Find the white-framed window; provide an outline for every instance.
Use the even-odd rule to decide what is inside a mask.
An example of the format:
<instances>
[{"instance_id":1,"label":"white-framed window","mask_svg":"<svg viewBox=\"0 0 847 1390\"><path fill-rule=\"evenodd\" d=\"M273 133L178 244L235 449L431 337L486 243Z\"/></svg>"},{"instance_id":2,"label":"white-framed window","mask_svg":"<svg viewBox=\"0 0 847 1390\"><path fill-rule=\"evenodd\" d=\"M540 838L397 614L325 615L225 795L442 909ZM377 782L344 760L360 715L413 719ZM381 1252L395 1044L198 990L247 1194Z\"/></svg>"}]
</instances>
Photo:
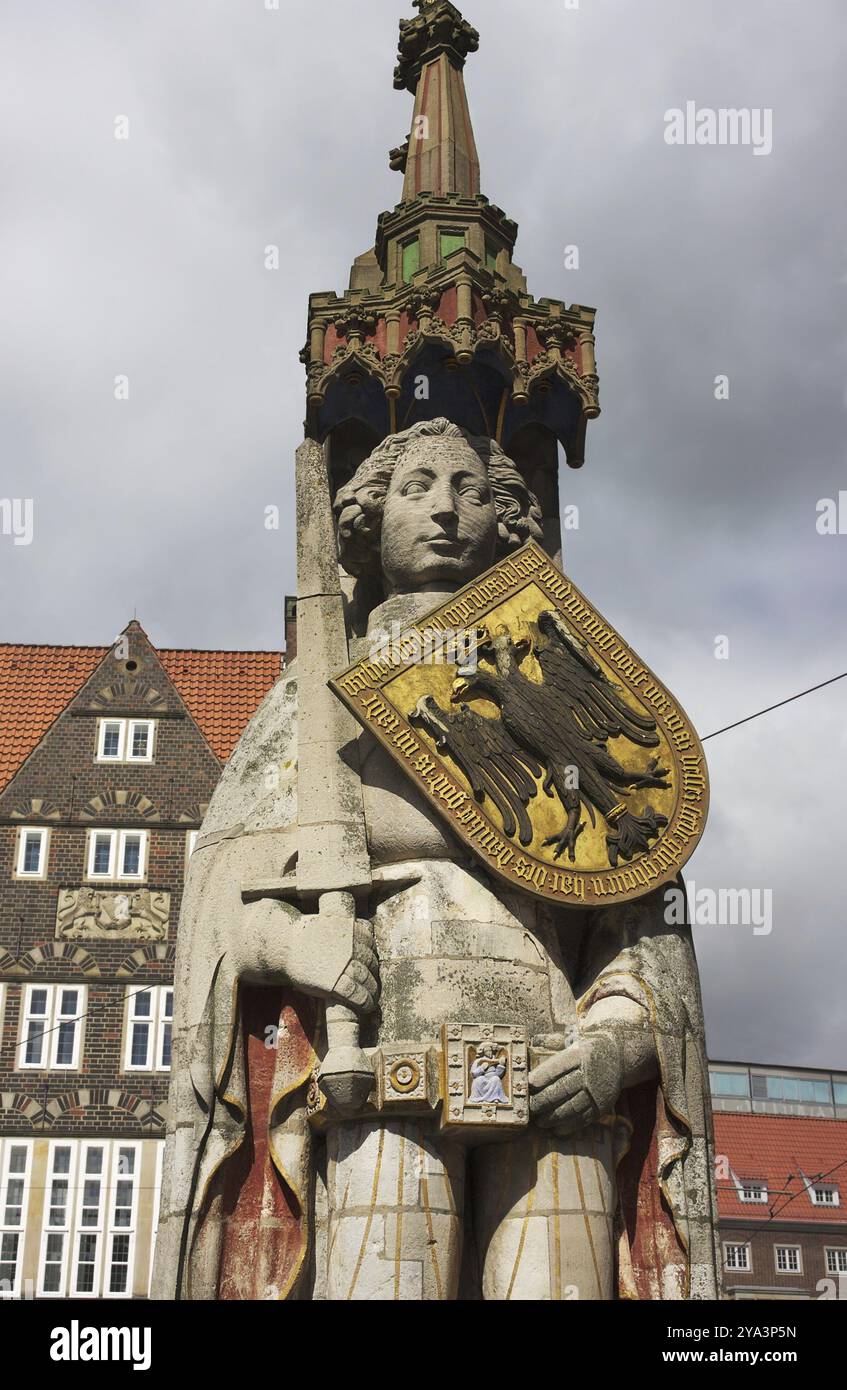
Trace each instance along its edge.
<instances>
[{"instance_id":1,"label":"white-framed window","mask_svg":"<svg viewBox=\"0 0 847 1390\"><path fill-rule=\"evenodd\" d=\"M97 761L122 761L125 747L126 721L118 719L114 720L101 719L98 723Z\"/></svg>"},{"instance_id":2,"label":"white-framed window","mask_svg":"<svg viewBox=\"0 0 847 1390\"><path fill-rule=\"evenodd\" d=\"M46 1173L37 1288L40 1297L118 1298L132 1296L143 1147L141 1142L116 1140L91 1141L59 1139L50 1143Z\"/></svg>"},{"instance_id":3,"label":"white-framed window","mask_svg":"<svg viewBox=\"0 0 847 1390\"><path fill-rule=\"evenodd\" d=\"M40 1297L66 1297L75 1187L75 1175L78 1144L67 1141L51 1141L49 1152L38 1276L38 1290Z\"/></svg>"},{"instance_id":4,"label":"white-framed window","mask_svg":"<svg viewBox=\"0 0 847 1390\"><path fill-rule=\"evenodd\" d=\"M147 1171L154 1172L153 1223L149 1265L145 1248L140 1280L148 1282L152 1274L152 1251L156 1233L164 1142L155 1142L155 1155L143 1141L70 1139L65 1137L49 1141L43 1173L44 1197L39 1202L40 1240L36 1287L37 1297L129 1298L133 1296L143 1157L147 1151ZM23 1297L23 1258L32 1183L43 1181L34 1171L34 1140L10 1138L0 1139L0 1300Z\"/></svg>"},{"instance_id":5,"label":"white-framed window","mask_svg":"<svg viewBox=\"0 0 847 1390\"><path fill-rule=\"evenodd\" d=\"M173 1006L173 987L158 986L139 990L131 985L127 991L127 1019L124 1064L126 1071L170 1071L171 1062Z\"/></svg>"},{"instance_id":6,"label":"white-framed window","mask_svg":"<svg viewBox=\"0 0 847 1390\"><path fill-rule=\"evenodd\" d=\"M109 1215L103 1290L103 1297L132 1296L132 1266L134 1254L141 1158L140 1144L114 1142L113 1153L112 1182L109 1197Z\"/></svg>"},{"instance_id":7,"label":"white-framed window","mask_svg":"<svg viewBox=\"0 0 847 1390\"><path fill-rule=\"evenodd\" d=\"M838 1207L840 1203L840 1197L838 1185L829 1183L812 1183L809 1190L813 1205L819 1206Z\"/></svg>"},{"instance_id":8,"label":"white-framed window","mask_svg":"<svg viewBox=\"0 0 847 1390\"><path fill-rule=\"evenodd\" d=\"M16 1066L21 1069L47 1069L74 1070L79 1069L82 1031L87 993L86 986L57 984L28 984L24 991L20 1039Z\"/></svg>"},{"instance_id":9,"label":"white-framed window","mask_svg":"<svg viewBox=\"0 0 847 1390\"><path fill-rule=\"evenodd\" d=\"M96 761L101 762L138 762L151 763L153 759L155 738L155 721L138 719L118 719L103 718L98 721Z\"/></svg>"},{"instance_id":10,"label":"white-framed window","mask_svg":"<svg viewBox=\"0 0 847 1390\"><path fill-rule=\"evenodd\" d=\"M825 1251L827 1273L831 1274L847 1274L847 1247L827 1247Z\"/></svg>"},{"instance_id":11,"label":"white-framed window","mask_svg":"<svg viewBox=\"0 0 847 1390\"><path fill-rule=\"evenodd\" d=\"M8 1138L0 1146L0 1299L13 1299L20 1296L23 1264L23 1249L27 1218L27 1208L31 1177L32 1141Z\"/></svg>"},{"instance_id":12,"label":"white-framed window","mask_svg":"<svg viewBox=\"0 0 847 1390\"><path fill-rule=\"evenodd\" d=\"M147 871L149 832L145 830L90 830L88 834L87 877L91 880L118 881L143 881Z\"/></svg>"},{"instance_id":13,"label":"white-framed window","mask_svg":"<svg viewBox=\"0 0 847 1390\"><path fill-rule=\"evenodd\" d=\"M71 1287L72 1296L88 1298L105 1297L132 1297L134 1248L137 1224L141 1158L141 1144L117 1141L83 1142L81 1148Z\"/></svg>"},{"instance_id":14,"label":"white-framed window","mask_svg":"<svg viewBox=\"0 0 847 1390\"><path fill-rule=\"evenodd\" d=\"M775 1268L778 1273L802 1273L801 1247L793 1245L775 1245Z\"/></svg>"},{"instance_id":15,"label":"white-framed window","mask_svg":"<svg viewBox=\"0 0 847 1390\"><path fill-rule=\"evenodd\" d=\"M154 721L146 720L130 720L128 724L127 739L127 761L136 762L152 762L154 747Z\"/></svg>"},{"instance_id":16,"label":"white-framed window","mask_svg":"<svg viewBox=\"0 0 847 1390\"><path fill-rule=\"evenodd\" d=\"M187 831L186 842L186 864L189 862L194 852L199 835L199 829L195 829Z\"/></svg>"},{"instance_id":17,"label":"white-framed window","mask_svg":"<svg viewBox=\"0 0 847 1390\"><path fill-rule=\"evenodd\" d=\"M20 827L18 834L16 865L16 874L17 878L36 879L46 878L49 847L49 829L41 827Z\"/></svg>"},{"instance_id":18,"label":"white-framed window","mask_svg":"<svg viewBox=\"0 0 847 1390\"><path fill-rule=\"evenodd\" d=\"M52 986L47 985L41 986L30 985L25 990L22 1014L22 1025L18 1061L18 1068L46 1068L49 1051L50 1030L52 1023Z\"/></svg>"},{"instance_id":19,"label":"white-framed window","mask_svg":"<svg viewBox=\"0 0 847 1390\"><path fill-rule=\"evenodd\" d=\"M739 1193L740 1199L743 1203L756 1204L763 1204L767 1202L768 1190L765 1183L757 1182L745 1182L741 1184Z\"/></svg>"},{"instance_id":20,"label":"white-framed window","mask_svg":"<svg viewBox=\"0 0 847 1390\"><path fill-rule=\"evenodd\" d=\"M103 1244L102 1240L106 1189L108 1181L108 1143L84 1142L81 1147L77 1188L76 1234L74 1243L71 1287L73 1296L96 1297L99 1291Z\"/></svg>"},{"instance_id":21,"label":"white-framed window","mask_svg":"<svg viewBox=\"0 0 847 1390\"><path fill-rule=\"evenodd\" d=\"M746 1243L724 1243L724 1269L729 1270L750 1270L750 1246Z\"/></svg>"}]
</instances>

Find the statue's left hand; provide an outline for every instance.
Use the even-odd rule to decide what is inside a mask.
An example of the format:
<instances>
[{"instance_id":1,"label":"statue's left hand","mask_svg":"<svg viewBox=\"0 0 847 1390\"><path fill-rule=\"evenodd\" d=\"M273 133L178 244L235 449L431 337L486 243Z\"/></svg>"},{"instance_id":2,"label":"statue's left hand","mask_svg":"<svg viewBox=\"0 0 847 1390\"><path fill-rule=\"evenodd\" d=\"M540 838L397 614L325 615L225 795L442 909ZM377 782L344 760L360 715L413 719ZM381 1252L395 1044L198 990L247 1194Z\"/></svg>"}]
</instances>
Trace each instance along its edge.
<instances>
[{"instance_id":1,"label":"statue's left hand","mask_svg":"<svg viewBox=\"0 0 847 1390\"><path fill-rule=\"evenodd\" d=\"M560 1049L529 1072L530 1114L539 1126L552 1129L562 1137L572 1134L613 1111L622 1087L622 1061L620 1045L610 1031L585 1031L574 1044L567 1045L563 1035L546 1035L532 1040L535 1047Z\"/></svg>"}]
</instances>

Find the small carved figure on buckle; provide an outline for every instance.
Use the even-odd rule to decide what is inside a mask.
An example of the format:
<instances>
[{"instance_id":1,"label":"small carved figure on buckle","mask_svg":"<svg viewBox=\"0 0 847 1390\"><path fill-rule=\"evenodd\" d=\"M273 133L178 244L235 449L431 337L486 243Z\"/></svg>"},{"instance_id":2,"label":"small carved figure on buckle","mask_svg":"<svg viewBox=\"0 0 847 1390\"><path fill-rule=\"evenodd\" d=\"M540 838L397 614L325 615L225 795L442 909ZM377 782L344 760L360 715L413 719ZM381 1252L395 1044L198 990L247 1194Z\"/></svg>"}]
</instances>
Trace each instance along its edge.
<instances>
[{"instance_id":1,"label":"small carved figure on buckle","mask_svg":"<svg viewBox=\"0 0 847 1390\"><path fill-rule=\"evenodd\" d=\"M470 1074L473 1078L467 1104L510 1104L509 1098L504 1089L503 1080L507 1070L507 1060L505 1050L493 1043L481 1043L470 1066Z\"/></svg>"}]
</instances>

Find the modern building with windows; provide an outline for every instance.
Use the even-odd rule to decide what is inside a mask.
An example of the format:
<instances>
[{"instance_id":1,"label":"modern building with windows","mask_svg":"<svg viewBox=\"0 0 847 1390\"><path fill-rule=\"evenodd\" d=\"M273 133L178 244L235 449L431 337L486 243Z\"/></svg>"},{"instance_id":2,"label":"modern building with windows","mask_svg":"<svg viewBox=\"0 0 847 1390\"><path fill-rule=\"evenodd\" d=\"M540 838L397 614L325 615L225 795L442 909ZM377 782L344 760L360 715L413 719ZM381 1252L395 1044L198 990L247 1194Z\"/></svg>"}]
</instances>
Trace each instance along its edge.
<instances>
[{"instance_id":1,"label":"modern building with windows","mask_svg":"<svg viewBox=\"0 0 847 1390\"><path fill-rule=\"evenodd\" d=\"M847 1073L713 1061L709 1067L715 1127L717 1190L725 1286L734 1298L847 1298Z\"/></svg>"},{"instance_id":2,"label":"modern building with windows","mask_svg":"<svg viewBox=\"0 0 847 1390\"><path fill-rule=\"evenodd\" d=\"M147 1297L157 1222L171 1043L175 935L185 874L206 805L240 733L283 669L280 653L156 650L136 621L112 648L0 646L0 1297Z\"/></svg>"}]
</instances>

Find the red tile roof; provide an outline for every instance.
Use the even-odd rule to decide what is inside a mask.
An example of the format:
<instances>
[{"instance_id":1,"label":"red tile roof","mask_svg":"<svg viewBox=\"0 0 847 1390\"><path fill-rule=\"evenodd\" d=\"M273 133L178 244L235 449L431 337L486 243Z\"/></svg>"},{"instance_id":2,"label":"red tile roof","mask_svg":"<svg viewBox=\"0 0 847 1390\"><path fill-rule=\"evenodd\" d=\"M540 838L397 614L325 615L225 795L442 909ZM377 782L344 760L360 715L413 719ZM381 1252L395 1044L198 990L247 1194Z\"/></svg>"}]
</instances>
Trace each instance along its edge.
<instances>
[{"instance_id":1,"label":"red tile roof","mask_svg":"<svg viewBox=\"0 0 847 1390\"><path fill-rule=\"evenodd\" d=\"M0 644L0 788L5 786L110 650L106 647L77 647ZM283 667L280 652L226 652L165 649L157 652L167 673L216 755L225 762L244 728Z\"/></svg>"},{"instance_id":2,"label":"red tile roof","mask_svg":"<svg viewBox=\"0 0 847 1390\"><path fill-rule=\"evenodd\" d=\"M174 650L162 649L157 653L167 673L216 755L224 762L229 757L246 725L282 671L281 652L212 651Z\"/></svg>"},{"instance_id":3,"label":"red tile roof","mask_svg":"<svg viewBox=\"0 0 847 1390\"><path fill-rule=\"evenodd\" d=\"M62 647L1 644L0 649L0 787L5 786L51 725L93 672L109 649L105 647Z\"/></svg>"},{"instance_id":4,"label":"red tile roof","mask_svg":"<svg viewBox=\"0 0 847 1390\"><path fill-rule=\"evenodd\" d=\"M719 1214L722 1218L740 1218L751 1221L774 1219L808 1222L847 1222L847 1121L794 1116L742 1114L719 1112L714 1115ZM805 1182L819 1178L839 1187L840 1206L835 1207L813 1205ZM734 1179L764 1181L768 1188L767 1204L741 1203ZM720 1156L725 1155L732 1176L728 1177Z\"/></svg>"}]
</instances>

